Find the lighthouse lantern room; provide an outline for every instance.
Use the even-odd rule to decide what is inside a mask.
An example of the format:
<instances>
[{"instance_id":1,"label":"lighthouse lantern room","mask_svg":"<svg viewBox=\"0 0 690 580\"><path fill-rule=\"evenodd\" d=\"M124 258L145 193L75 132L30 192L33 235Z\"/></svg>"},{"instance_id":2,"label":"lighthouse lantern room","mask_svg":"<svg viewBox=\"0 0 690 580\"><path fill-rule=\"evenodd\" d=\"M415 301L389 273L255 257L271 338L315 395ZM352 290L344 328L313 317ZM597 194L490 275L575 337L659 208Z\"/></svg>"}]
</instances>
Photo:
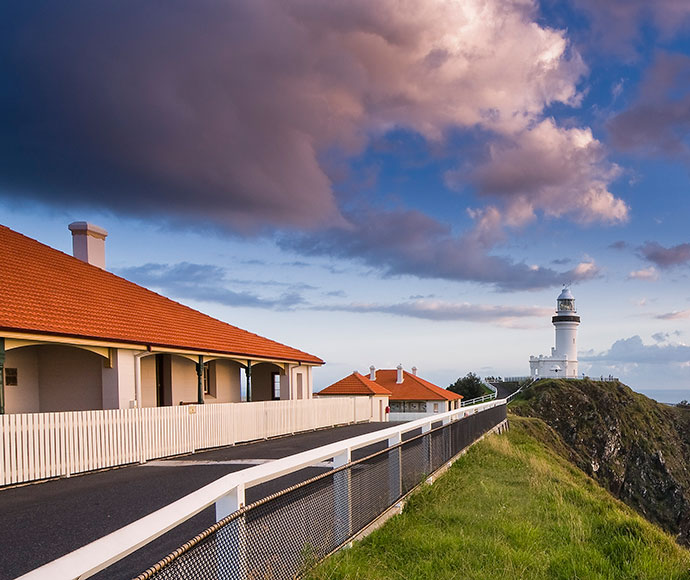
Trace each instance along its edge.
<instances>
[{"instance_id":1,"label":"lighthouse lantern room","mask_svg":"<svg viewBox=\"0 0 690 580\"><path fill-rule=\"evenodd\" d=\"M577 329L580 323L580 319L575 308L575 300L569 288L565 286L557 299L556 313L552 318L552 322L555 328L555 345L551 350L551 356L530 356L530 373L531 377L568 378L577 378L578 374L577 345Z\"/></svg>"}]
</instances>

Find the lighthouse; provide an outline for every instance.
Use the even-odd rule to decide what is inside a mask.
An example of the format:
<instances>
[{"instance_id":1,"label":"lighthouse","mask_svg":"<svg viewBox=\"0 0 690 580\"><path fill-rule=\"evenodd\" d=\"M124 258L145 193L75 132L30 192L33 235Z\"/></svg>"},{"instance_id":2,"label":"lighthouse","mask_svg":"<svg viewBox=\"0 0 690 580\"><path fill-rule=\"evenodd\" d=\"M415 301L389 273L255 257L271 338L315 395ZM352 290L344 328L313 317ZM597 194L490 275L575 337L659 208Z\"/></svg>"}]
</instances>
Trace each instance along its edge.
<instances>
[{"instance_id":1,"label":"lighthouse","mask_svg":"<svg viewBox=\"0 0 690 580\"><path fill-rule=\"evenodd\" d=\"M551 350L551 356L530 356L530 376L535 377L564 378L577 378L578 374L577 345L577 330L580 323L580 319L575 308L575 300L569 288L565 286L556 301L556 312L552 318L552 322L555 328L555 345Z\"/></svg>"}]
</instances>

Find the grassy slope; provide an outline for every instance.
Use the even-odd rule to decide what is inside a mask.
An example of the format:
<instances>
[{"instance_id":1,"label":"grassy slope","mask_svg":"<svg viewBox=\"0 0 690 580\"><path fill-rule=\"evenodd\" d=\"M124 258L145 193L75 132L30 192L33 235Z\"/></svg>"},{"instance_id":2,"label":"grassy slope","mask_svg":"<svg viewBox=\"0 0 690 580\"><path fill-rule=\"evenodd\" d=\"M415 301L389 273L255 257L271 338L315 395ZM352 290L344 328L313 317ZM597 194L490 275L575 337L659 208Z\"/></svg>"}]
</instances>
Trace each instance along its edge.
<instances>
[{"instance_id":1,"label":"grassy slope","mask_svg":"<svg viewBox=\"0 0 690 580\"><path fill-rule=\"evenodd\" d=\"M511 431L506 435L490 437L475 446L432 486L427 486L412 496L403 513L351 549L339 552L315 569L308 578L314 579L433 579L446 578L469 579L500 578L541 579L690 579L690 552L676 545L672 538L644 520L551 449L552 445L562 445L558 436L539 419L515 417L511 419Z\"/></svg>"},{"instance_id":2,"label":"grassy slope","mask_svg":"<svg viewBox=\"0 0 690 580\"><path fill-rule=\"evenodd\" d=\"M690 414L690 410L676 408L660 404L617 382L603 382L588 380L561 380L547 379L539 382L524 393L522 400L515 400L511 405L512 413L541 418L559 434L567 451L562 454L614 494L649 520L660 525L669 532L677 535L680 543L690 547Z\"/></svg>"}]
</instances>

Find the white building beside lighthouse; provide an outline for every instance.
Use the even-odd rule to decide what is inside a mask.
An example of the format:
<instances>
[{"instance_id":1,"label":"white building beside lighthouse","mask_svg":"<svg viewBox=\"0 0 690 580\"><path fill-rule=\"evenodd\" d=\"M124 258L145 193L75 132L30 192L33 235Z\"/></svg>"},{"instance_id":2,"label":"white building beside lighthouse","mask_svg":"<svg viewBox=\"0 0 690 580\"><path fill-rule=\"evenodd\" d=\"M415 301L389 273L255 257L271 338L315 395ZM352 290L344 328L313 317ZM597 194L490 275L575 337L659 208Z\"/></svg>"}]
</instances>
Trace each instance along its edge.
<instances>
[{"instance_id":1,"label":"white building beside lighthouse","mask_svg":"<svg viewBox=\"0 0 690 580\"><path fill-rule=\"evenodd\" d=\"M563 378L578 378L577 341L577 329L580 323L580 319L575 308L575 300L569 288L565 287L557 299L556 313L552 318L552 322L555 328L555 345L551 350L551 355L530 356L530 375L534 377Z\"/></svg>"}]
</instances>

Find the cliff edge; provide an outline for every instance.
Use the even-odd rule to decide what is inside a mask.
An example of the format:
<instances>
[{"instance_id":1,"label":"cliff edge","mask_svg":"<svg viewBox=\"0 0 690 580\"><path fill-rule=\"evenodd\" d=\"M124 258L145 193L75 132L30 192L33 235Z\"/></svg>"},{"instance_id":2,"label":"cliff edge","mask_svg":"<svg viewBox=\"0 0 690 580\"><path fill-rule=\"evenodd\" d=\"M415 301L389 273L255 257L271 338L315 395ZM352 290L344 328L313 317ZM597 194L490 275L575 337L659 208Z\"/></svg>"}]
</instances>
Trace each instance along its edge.
<instances>
[{"instance_id":1,"label":"cliff edge","mask_svg":"<svg viewBox=\"0 0 690 580\"><path fill-rule=\"evenodd\" d=\"M563 443L555 448L617 497L648 519L674 535L682 545L690 545L690 410L661 404L633 391L619 381L607 382L584 380L544 379L527 389L520 399L511 404L511 413L540 418L559 435Z\"/></svg>"}]
</instances>

